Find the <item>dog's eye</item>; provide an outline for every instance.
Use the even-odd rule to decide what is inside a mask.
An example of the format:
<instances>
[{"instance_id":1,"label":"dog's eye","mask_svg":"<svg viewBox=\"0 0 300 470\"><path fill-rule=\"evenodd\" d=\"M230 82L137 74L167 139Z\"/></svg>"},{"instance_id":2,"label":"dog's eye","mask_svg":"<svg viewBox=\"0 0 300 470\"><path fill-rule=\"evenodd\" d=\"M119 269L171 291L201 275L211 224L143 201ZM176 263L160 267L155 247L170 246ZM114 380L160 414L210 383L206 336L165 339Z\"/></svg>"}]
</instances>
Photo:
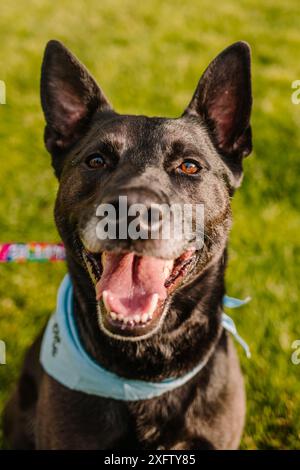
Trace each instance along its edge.
<instances>
[{"instance_id":1,"label":"dog's eye","mask_svg":"<svg viewBox=\"0 0 300 470\"><path fill-rule=\"evenodd\" d=\"M94 169L101 168L105 167L106 164L104 159L101 154L96 153L91 155L86 159L86 165L90 168Z\"/></svg>"},{"instance_id":2,"label":"dog's eye","mask_svg":"<svg viewBox=\"0 0 300 470\"><path fill-rule=\"evenodd\" d=\"M185 160L187 161L183 161L177 168L177 170L180 174L181 173L188 175L192 175L197 174L200 170L201 168L199 164L194 161L190 160Z\"/></svg>"}]
</instances>

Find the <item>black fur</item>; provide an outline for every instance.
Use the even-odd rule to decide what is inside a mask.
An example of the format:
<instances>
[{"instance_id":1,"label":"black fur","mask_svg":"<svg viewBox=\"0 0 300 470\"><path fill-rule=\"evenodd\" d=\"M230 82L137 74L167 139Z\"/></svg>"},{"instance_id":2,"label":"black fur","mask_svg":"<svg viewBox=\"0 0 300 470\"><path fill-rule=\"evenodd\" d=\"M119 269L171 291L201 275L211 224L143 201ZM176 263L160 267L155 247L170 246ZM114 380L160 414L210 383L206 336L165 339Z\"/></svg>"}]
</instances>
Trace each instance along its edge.
<instances>
[{"instance_id":1,"label":"black fur","mask_svg":"<svg viewBox=\"0 0 300 470\"><path fill-rule=\"evenodd\" d=\"M198 85L191 102L181 117L176 119L121 115L115 112L94 80L73 55L58 41L50 41L47 46L42 69L41 91L42 105L46 119L45 142L60 183L55 209L56 224L66 247L68 268L74 285L75 314L82 342L90 355L104 367L125 377L156 381L172 376L181 376L207 357L208 361L203 370L187 384L158 398L137 402L123 402L87 395L67 389L43 372L38 360L40 337L27 355L19 384L5 411L5 435L12 448L64 449L226 449L238 447L243 427L245 407L244 388L237 358L231 340L221 328L221 319L227 239L231 224L230 198L242 177L242 158L251 152L251 130L249 121L251 108L250 54L248 45L242 42L235 43L220 54L206 70ZM104 201L114 201L121 194L128 195L129 199L141 202L203 203L205 207L205 244L197 256L197 262L190 276L171 296L167 315L160 330L147 339L136 341L119 341L105 334L98 326L94 288L83 263L77 239L84 234L93 251L124 250L169 259L178 257L192 244L191 240L177 241L132 240L99 242L86 233L86 224L93 218L96 205ZM197 160L202 169L196 177L179 176L172 170L187 154ZM85 166L86 158L95 151L105 155L107 167L93 172Z\"/></svg>"}]
</instances>

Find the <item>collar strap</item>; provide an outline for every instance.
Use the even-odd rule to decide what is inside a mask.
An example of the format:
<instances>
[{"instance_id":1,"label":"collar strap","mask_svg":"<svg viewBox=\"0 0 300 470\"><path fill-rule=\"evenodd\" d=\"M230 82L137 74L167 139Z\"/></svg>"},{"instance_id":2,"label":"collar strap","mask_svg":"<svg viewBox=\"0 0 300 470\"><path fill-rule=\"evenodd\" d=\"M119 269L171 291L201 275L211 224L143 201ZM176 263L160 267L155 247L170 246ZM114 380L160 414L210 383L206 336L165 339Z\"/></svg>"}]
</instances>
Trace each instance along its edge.
<instances>
[{"instance_id":1,"label":"collar strap","mask_svg":"<svg viewBox=\"0 0 300 470\"><path fill-rule=\"evenodd\" d=\"M162 395L183 385L195 376L206 364L209 358L199 364L189 372L181 377L165 379L159 382L151 382L124 378L103 368L90 357L84 349L80 341L73 313L73 290L69 275L66 275L61 284L58 292L56 313L49 320L42 342L40 357L40 361L45 371L56 380L68 388L85 393L118 400L129 401L145 400ZM232 333L244 348L248 356L249 349L245 342L238 336L233 320L223 313L222 320L223 327ZM228 305L230 297L224 297L224 306ZM246 303L247 299L239 302Z\"/></svg>"}]
</instances>

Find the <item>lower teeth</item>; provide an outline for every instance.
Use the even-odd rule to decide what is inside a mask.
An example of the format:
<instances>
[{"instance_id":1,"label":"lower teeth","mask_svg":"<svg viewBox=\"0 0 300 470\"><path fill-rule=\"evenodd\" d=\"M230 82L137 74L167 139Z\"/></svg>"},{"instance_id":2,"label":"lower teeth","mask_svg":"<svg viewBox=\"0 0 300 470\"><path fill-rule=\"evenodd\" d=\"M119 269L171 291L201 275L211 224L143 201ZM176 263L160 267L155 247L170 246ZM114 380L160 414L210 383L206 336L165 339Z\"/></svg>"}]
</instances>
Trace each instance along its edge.
<instances>
[{"instance_id":1,"label":"lower teeth","mask_svg":"<svg viewBox=\"0 0 300 470\"><path fill-rule=\"evenodd\" d=\"M125 325L128 324L132 326L132 325L141 323L145 323L149 320L152 319L152 316L146 313L141 315L134 315L133 318L124 317L121 313L119 315L114 312L109 312L109 314L112 319L113 320L117 320Z\"/></svg>"}]
</instances>

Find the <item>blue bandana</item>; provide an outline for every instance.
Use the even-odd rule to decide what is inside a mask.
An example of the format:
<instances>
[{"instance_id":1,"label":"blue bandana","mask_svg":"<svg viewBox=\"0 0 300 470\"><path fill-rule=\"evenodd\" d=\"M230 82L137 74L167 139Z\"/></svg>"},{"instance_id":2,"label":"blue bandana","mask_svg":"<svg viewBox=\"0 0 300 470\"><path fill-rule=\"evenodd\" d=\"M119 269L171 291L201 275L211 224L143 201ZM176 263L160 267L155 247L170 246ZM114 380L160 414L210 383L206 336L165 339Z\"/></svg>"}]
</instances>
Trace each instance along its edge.
<instances>
[{"instance_id":1,"label":"blue bandana","mask_svg":"<svg viewBox=\"0 0 300 470\"><path fill-rule=\"evenodd\" d=\"M73 314L73 290L69 275L66 275L61 284L58 292L56 313L49 320L42 342L40 360L45 371L56 380L68 388L85 393L113 399L129 401L144 400L159 396L183 385L198 373L206 364L207 360L200 363L192 370L180 378L169 378L157 383L123 378L103 368L90 357L81 345ZM246 343L239 337L233 320L223 312L222 323L223 327L229 331L243 347L248 357L250 357L250 352ZM247 303L250 299L240 300L224 296L224 307L235 308Z\"/></svg>"}]
</instances>

